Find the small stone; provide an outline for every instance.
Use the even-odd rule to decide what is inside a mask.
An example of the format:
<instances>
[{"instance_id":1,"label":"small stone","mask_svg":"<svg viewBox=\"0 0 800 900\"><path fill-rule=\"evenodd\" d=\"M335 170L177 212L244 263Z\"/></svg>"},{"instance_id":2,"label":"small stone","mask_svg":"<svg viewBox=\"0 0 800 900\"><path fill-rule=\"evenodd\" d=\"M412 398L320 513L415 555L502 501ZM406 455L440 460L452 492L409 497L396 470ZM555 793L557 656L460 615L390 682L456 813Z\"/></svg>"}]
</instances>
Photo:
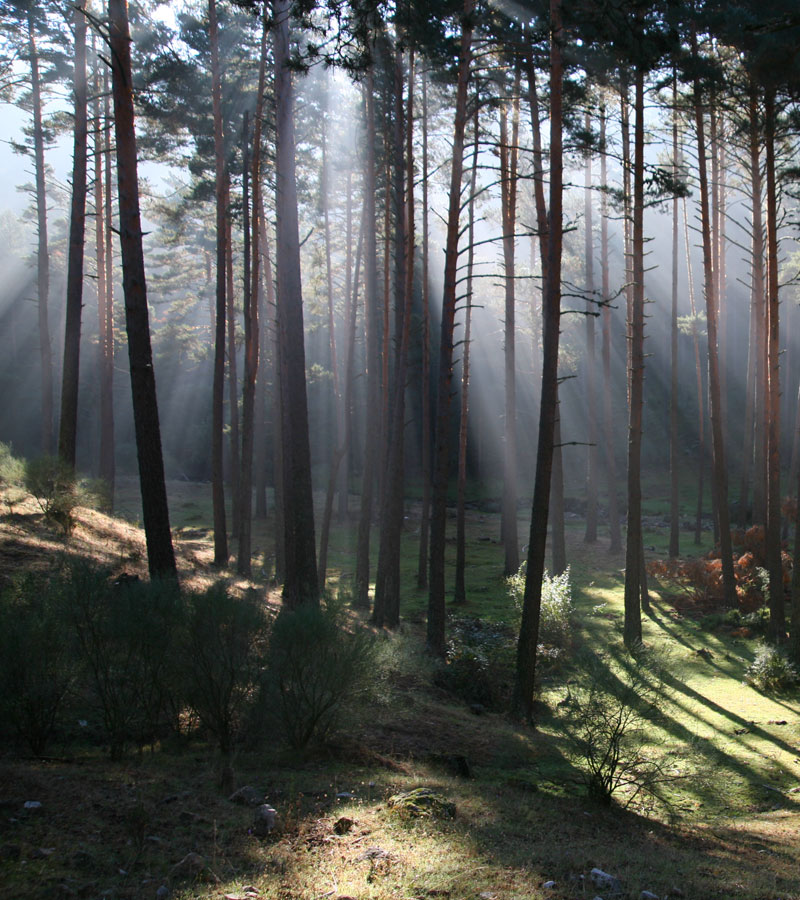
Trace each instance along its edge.
<instances>
[{"instance_id":1,"label":"small stone","mask_svg":"<svg viewBox=\"0 0 800 900\"><path fill-rule=\"evenodd\" d=\"M659 900L659 896L647 890L643 890L640 894L639 900Z\"/></svg>"},{"instance_id":2,"label":"small stone","mask_svg":"<svg viewBox=\"0 0 800 900\"><path fill-rule=\"evenodd\" d=\"M256 808L264 803L264 793L250 785L245 785L229 796L228 801L236 804Z\"/></svg>"},{"instance_id":3,"label":"small stone","mask_svg":"<svg viewBox=\"0 0 800 900\"><path fill-rule=\"evenodd\" d=\"M490 891L484 891L479 894L480 900L495 900L496 894Z\"/></svg>"},{"instance_id":4,"label":"small stone","mask_svg":"<svg viewBox=\"0 0 800 900\"><path fill-rule=\"evenodd\" d=\"M542 885L543 888L553 890L556 886L556 882L553 880L549 880Z\"/></svg>"},{"instance_id":5,"label":"small stone","mask_svg":"<svg viewBox=\"0 0 800 900\"><path fill-rule=\"evenodd\" d=\"M352 819L345 817L340 817L334 825L334 832L338 835L343 835L349 832L353 827L355 823Z\"/></svg>"},{"instance_id":6,"label":"small stone","mask_svg":"<svg viewBox=\"0 0 800 900\"><path fill-rule=\"evenodd\" d=\"M39 801L33 801L29 800L24 802L23 808L27 810L37 810L42 808L42 803Z\"/></svg>"},{"instance_id":7,"label":"small stone","mask_svg":"<svg viewBox=\"0 0 800 900\"><path fill-rule=\"evenodd\" d=\"M30 857L34 859L44 859L49 857L55 852L55 848L46 848L40 847L35 849L30 853Z\"/></svg>"},{"instance_id":8,"label":"small stone","mask_svg":"<svg viewBox=\"0 0 800 900\"><path fill-rule=\"evenodd\" d=\"M255 810L253 825L253 833L259 837L266 837L277 827L277 813L275 809L267 804L263 804Z\"/></svg>"},{"instance_id":9,"label":"small stone","mask_svg":"<svg viewBox=\"0 0 800 900\"><path fill-rule=\"evenodd\" d=\"M169 888L165 885L162 884L156 891L156 896L157 900L165 900L169 895Z\"/></svg>"},{"instance_id":10,"label":"small stone","mask_svg":"<svg viewBox=\"0 0 800 900\"><path fill-rule=\"evenodd\" d=\"M356 795L348 791L343 791L336 794L336 799L342 801L350 801L356 799Z\"/></svg>"},{"instance_id":11,"label":"small stone","mask_svg":"<svg viewBox=\"0 0 800 900\"><path fill-rule=\"evenodd\" d=\"M386 859L389 857L389 853L381 848L377 847L370 847L356 858L356 861L363 861L368 860L372 861L380 859Z\"/></svg>"},{"instance_id":12,"label":"small stone","mask_svg":"<svg viewBox=\"0 0 800 900\"><path fill-rule=\"evenodd\" d=\"M598 868L592 868L590 875L592 882L597 889L611 895L622 893L622 883L614 876L609 874Z\"/></svg>"}]
</instances>

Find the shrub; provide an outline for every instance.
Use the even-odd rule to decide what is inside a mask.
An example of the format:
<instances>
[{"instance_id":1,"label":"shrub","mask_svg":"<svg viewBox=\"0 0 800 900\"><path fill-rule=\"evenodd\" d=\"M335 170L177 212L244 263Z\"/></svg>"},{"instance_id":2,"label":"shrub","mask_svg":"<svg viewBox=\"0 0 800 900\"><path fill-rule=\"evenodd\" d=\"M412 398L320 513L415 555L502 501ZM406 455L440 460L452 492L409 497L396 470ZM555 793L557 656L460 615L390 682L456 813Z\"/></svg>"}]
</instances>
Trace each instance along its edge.
<instances>
[{"instance_id":1,"label":"shrub","mask_svg":"<svg viewBox=\"0 0 800 900\"><path fill-rule=\"evenodd\" d=\"M107 573L82 562L73 562L66 572L63 595L67 617L75 633L80 655L87 671L92 692L102 718L112 758L119 758L130 743L142 746L156 737L164 723L167 711L176 705L175 653L177 633L181 618L181 600L177 587L171 582L146 582L130 581L112 584Z\"/></svg>"},{"instance_id":2,"label":"shrub","mask_svg":"<svg viewBox=\"0 0 800 900\"><path fill-rule=\"evenodd\" d=\"M267 619L263 603L255 591L235 596L224 583L218 582L202 593L191 594L187 599L185 631L180 655L187 701L205 727L216 738L222 758L222 778L226 785L231 778L230 765L236 737L245 712L260 681L262 669L262 652L267 630Z\"/></svg>"},{"instance_id":3,"label":"shrub","mask_svg":"<svg viewBox=\"0 0 800 900\"><path fill-rule=\"evenodd\" d=\"M4 722L11 725L19 737L25 741L34 755L42 755L56 730L58 719L76 675L77 667L72 646L64 637L64 629L56 593L48 582L28 576L0 596L0 708Z\"/></svg>"},{"instance_id":4,"label":"shrub","mask_svg":"<svg viewBox=\"0 0 800 900\"><path fill-rule=\"evenodd\" d=\"M576 753L589 796L609 805L616 793L624 792L627 796L622 806L626 807L641 793L660 799L660 787L669 777L659 762L643 752L647 741L647 722L657 703L663 700L664 691L663 670L650 655L641 652L636 659L629 661L617 673L611 669L608 659L601 657L587 657L581 667L581 675L577 687L568 689L568 696L560 705L562 712L558 725Z\"/></svg>"},{"instance_id":5,"label":"shrub","mask_svg":"<svg viewBox=\"0 0 800 900\"><path fill-rule=\"evenodd\" d=\"M16 487L23 485L25 474L25 468L24 463L13 455L10 445L0 442L0 485L7 487Z\"/></svg>"},{"instance_id":6,"label":"shrub","mask_svg":"<svg viewBox=\"0 0 800 900\"><path fill-rule=\"evenodd\" d=\"M307 603L296 609L282 611L275 620L270 637L267 674L264 695L265 707L279 719L291 748L302 749L312 742L323 741L334 730L340 713L346 704L367 689L375 655L375 643L371 634L363 629L349 631L343 623L341 608L333 604L320 608Z\"/></svg>"},{"instance_id":7,"label":"shrub","mask_svg":"<svg viewBox=\"0 0 800 900\"><path fill-rule=\"evenodd\" d=\"M800 682L800 676L795 667L778 648L762 643L757 649L754 659L746 671L744 678L747 683L756 688L767 693L782 693L797 687Z\"/></svg>"},{"instance_id":8,"label":"shrub","mask_svg":"<svg viewBox=\"0 0 800 900\"><path fill-rule=\"evenodd\" d=\"M43 456L26 462L24 478L25 487L36 499L46 519L61 526L67 536L71 533L74 523L73 513L79 502L78 486L73 469L59 457Z\"/></svg>"},{"instance_id":9,"label":"shrub","mask_svg":"<svg viewBox=\"0 0 800 900\"><path fill-rule=\"evenodd\" d=\"M542 583L542 593L539 632L540 643L565 649L571 643L573 606L569 573L569 566L562 574L552 576L545 571ZM523 607L527 565L523 563L518 572L506 579L509 592L514 602L517 613L521 615Z\"/></svg>"},{"instance_id":10,"label":"shrub","mask_svg":"<svg viewBox=\"0 0 800 900\"><path fill-rule=\"evenodd\" d=\"M514 656L514 636L510 628L502 623L492 623L476 617L455 617L450 620L449 630L450 638L447 646L445 662L437 671L435 681L441 687L470 704L479 704L488 708L500 708L506 703L513 674Z\"/></svg>"}]
</instances>

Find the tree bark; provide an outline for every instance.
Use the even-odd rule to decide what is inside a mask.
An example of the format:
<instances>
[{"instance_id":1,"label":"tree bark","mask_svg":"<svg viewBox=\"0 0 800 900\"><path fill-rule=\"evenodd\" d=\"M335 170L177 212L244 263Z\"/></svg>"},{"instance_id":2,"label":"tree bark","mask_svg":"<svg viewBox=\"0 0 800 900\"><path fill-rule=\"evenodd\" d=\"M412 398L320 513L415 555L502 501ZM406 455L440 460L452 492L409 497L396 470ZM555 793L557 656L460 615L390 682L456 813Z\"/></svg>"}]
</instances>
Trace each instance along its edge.
<instances>
[{"instance_id":1,"label":"tree bark","mask_svg":"<svg viewBox=\"0 0 800 900\"><path fill-rule=\"evenodd\" d=\"M74 132L72 186L66 301L66 317L58 448L59 456L74 470L76 463L79 369L83 282L85 227L85 210L87 187L87 144L88 136L87 113L86 34L86 23L83 0L73 8L75 45L74 54Z\"/></svg>"},{"instance_id":2,"label":"tree bark","mask_svg":"<svg viewBox=\"0 0 800 900\"><path fill-rule=\"evenodd\" d=\"M680 516L679 505L679 460L678 437L678 368L679 364L678 339L678 270L679 248L679 200L677 193L673 196L672 208L671 337L670 341L671 359L670 400L669 426L670 430L670 521L669 556L675 559L679 554ZM679 173L679 149L677 106L677 77L673 71L673 102L674 106L672 128L673 177L677 181Z\"/></svg>"},{"instance_id":3,"label":"tree bark","mask_svg":"<svg viewBox=\"0 0 800 900\"><path fill-rule=\"evenodd\" d=\"M130 39L126 0L109 0L109 34L111 51L121 245L126 318L135 430L144 526L150 577L178 579L169 521L154 371L151 351L138 189L137 160L130 54Z\"/></svg>"},{"instance_id":4,"label":"tree bark","mask_svg":"<svg viewBox=\"0 0 800 900\"><path fill-rule=\"evenodd\" d=\"M289 34L290 0L273 0L274 71L276 114L277 297L282 365L285 360L286 380L281 389L282 403L286 571L282 598L288 607L295 608L305 603L319 604L306 386L302 291L295 163L294 98L290 60Z\"/></svg>"},{"instance_id":5,"label":"tree bark","mask_svg":"<svg viewBox=\"0 0 800 900\"><path fill-rule=\"evenodd\" d=\"M261 143L263 112L263 100L266 84L267 21L265 17L262 27L259 61L259 71L252 148L252 229L249 229L247 187L248 176L247 141L247 113L245 119L243 145L244 150L243 193L245 249L244 298L245 357L244 365L242 424L242 447L239 508L240 516L237 568L240 574L249 576L251 571L251 543L253 460L255 429L257 376L259 364L259 345L260 239L260 220L263 210L261 195ZM252 272L248 271L247 262L252 259Z\"/></svg>"},{"instance_id":6,"label":"tree bark","mask_svg":"<svg viewBox=\"0 0 800 900\"><path fill-rule=\"evenodd\" d=\"M214 533L214 566L221 568L227 567L229 556L226 521L223 462L225 341L226 321L226 224L227 214L225 198L226 171L224 152L224 141L221 102L221 77L218 48L218 31L216 11L216 0L208 0L209 34L212 74L212 95L214 131L216 221L216 290L214 368L213 372L211 453L212 457L212 494Z\"/></svg>"},{"instance_id":7,"label":"tree bark","mask_svg":"<svg viewBox=\"0 0 800 900\"><path fill-rule=\"evenodd\" d=\"M474 140L470 182L468 213L468 248L465 321L461 381L461 407L460 411L457 489L457 521L455 582L453 602L459 604L466 603L465 571L466 567L466 534L465 511L469 402L470 358L472 315L472 293L474 258L475 202L479 148L479 105L476 101L474 120Z\"/></svg>"},{"instance_id":8,"label":"tree bark","mask_svg":"<svg viewBox=\"0 0 800 900\"><path fill-rule=\"evenodd\" d=\"M112 122L110 104L110 86L107 68L103 78L104 92L104 135L103 144L105 183L102 209L95 212L104 220L103 237L105 242L104 259L104 269L105 279L102 316L103 326L102 344L103 348L100 399L101 432L100 439L100 476L107 486L110 508L114 508L115 478L115 441L113 388L114 378L114 302L112 220L112 195L111 134Z\"/></svg>"},{"instance_id":9,"label":"tree bark","mask_svg":"<svg viewBox=\"0 0 800 900\"><path fill-rule=\"evenodd\" d=\"M550 0L550 207L547 228L547 276L544 283L543 312L543 352L542 385L537 459L522 617L517 649L516 677L512 701L512 715L532 722L542 585L544 571L555 424L557 413L558 357L561 304L562 208L563 148L563 78L561 0Z\"/></svg>"},{"instance_id":10,"label":"tree bark","mask_svg":"<svg viewBox=\"0 0 800 900\"><path fill-rule=\"evenodd\" d=\"M768 470L767 493L766 560L769 577L769 620L768 635L770 640L780 644L786 640L785 609L781 547L780 440L780 368L777 212L777 191L775 165L775 132L776 118L774 89L766 88L764 100L766 168L767 184L767 353L767 448Z\"/></svg>"},{"instance_id":11,"label":"tree bark","mask_svg":"<svg viewBox=\"0 0 800 900\"><path fill-rule=\"evenodd\" d=\"M694 101L697 138L703 244L704 274L704 287L707 321L710 411L712 442L713 481L717 502L717 518L719 529L724 594L726 606L734 607L737 602L729 515L727 474L720 406L721 399L718 350L716 296L712 258L711 234L704 122L699 76L694 77ZM692 54L697 57L697 40L694 31L692 37Z\"/></svg>"},{"instance_id":12,"label":"tree bark","mask_svg":"<svg viewBox=\"0 0 800 900\"><path fill-rule=\"evenodd\" d=\"M584 538L585 543L594 543L597 539L597 421L595 405L596 353L595 354L594 261L592 191L592 166L591 153L587 151L585 157L584 205L585 217L584 237L586 309L586 359L584 373L585 406L587 418L588 442L586 466L586 520ZM588 135L591 127L591 116L586 112L585 127Z\"/></svg>"},{"instance_id":13,"label":"tree bark","mask_svg":"<svg viewBox=\"0 0 800 900\"><path fill-rule=\"evenodd\" d=\"M44 134L42 120L42 103L38 51L36 46L33 4L29 4L27 12L28 40L31 74L33 130L37 218L37 303L41 381L41 448L45 456L53 452L53 366L49 319L49 290L50 280L44 145Z\"/></svg>"},{"instance_id":14,"label":"tree bark","mask_svg":"<svg viewBox=\"0 0 800 900\"><path fill-rule=\"evenodd\" d=\"M610 553L617 553L622 550L617 492L617 474L615 444L615 433L612 400L611 353L611 314L609 276L608 201L605 190L601 198L601 255L603 308L602 315L603 334L602 338L604 446L607 480ZM607 154L605 149L601 156L601 185L607 185ZM604 147L606 135L606 108L601 106L601 140Z\"/></svg>"},{"instance_id":15,"label":"tree bark","mask_svg":"<svg viewBox=\"0 0 800 900\"><path fill-rule=\"evenodd\" d=\"M451 175L450 181L440 339L440 355L438 381L430 539L430 578L427 623L427 646L434 655L442 656L445 650L445 560L446 512L450 449L449 437L455 312L457 303L457 272L464 143L467 113L467 94L471 69L473 25L471 19L474 8L474 0L464 0L455 109Z\"/></svg>"}]
</instances>

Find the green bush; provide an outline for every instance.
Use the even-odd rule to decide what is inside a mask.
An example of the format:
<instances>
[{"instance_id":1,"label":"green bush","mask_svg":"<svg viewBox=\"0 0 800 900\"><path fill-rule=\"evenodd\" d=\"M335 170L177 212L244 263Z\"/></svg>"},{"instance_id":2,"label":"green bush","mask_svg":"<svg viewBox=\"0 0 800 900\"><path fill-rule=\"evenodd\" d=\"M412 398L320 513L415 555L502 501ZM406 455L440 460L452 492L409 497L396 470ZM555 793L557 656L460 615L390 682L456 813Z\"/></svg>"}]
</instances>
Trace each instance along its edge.
<instances>
[{"instance_id":1,"label":"green bush","mask_svg":"<svg viewBox=\"0 0 800 900\"><path fill-rule=\"evenodd\" d=\"M180 654L187 701L205 727L216 738L223 761L223 780L228 780L230 763L239 728L259 686L263 667L263 649L267 632L267 619L263 602L256 592L246 592L243 596L232 594L224 583L219 582L204 592L189 595L186 604L186 621Z\"/></svg>"},{"instance_id":2,"label":"green bush","mask_svg":"<svg viewBox=\"0 0 800 900\"><path fill-rule=\"evenodd\" d=\"M289 744L295 749L302 749L312 742L323 741L334 730L343 707L368 688L375 657L375 641L370 633L362 629L351 631L345 627L340 607L331 603L322 609L306 603L297 609L282 611L273 624L269 645L268 664L263 697L267 711L278 718Z\"/></svg>"},{"instance_id":3,"label":"green bush","mask_svg":"<svg viewBox=\"0 0 800 900\"><path fill-rule=\"evenodd\" d=\"M119 758L130 743L143 747L161 732L178 703L175 667L178 631L182 618L181 597L173 582L140 582L134 580L111 584L108 573L82 562L72 562L66 571L63 586L66 617L75 633L80 656L87 673L92 695L102 719L112 758Z\"/></svg>"},{"instance_id":4,"label":"green bush","mask_svg":"<svg viewBox=\"0 0 800 900\"><path fill-rule=\"evenodd\" d=\"M27 576L0 596L0 711L4 724L11 726L19 737L26 742L34 755L42 755L57 729L59 718L77 673L77 666L73 646L65 639L61 606L58 601L58 591L46 580Z\"/></svg>"},{"instance_id":5,"label":"green bush","mask_svg":"<svg viewBox=\"0 0 800 900\"><path fill-rule=\"evenodd\" d=\"M444 663L437 671L435 681L439 686L470 704L479 704L491 709L499 709L507 704L510 688L513 678L514 652L514 636L510 628L502 623L492 623L476 617L456 617L450 619L448 631L450 635Z\"/></svg>"},{"instance_id":6,"label":"green bush","mask_svg":"<svg viewBox=\"0 0 800 900\"><path fill-rule=\"evenodd\" d=\"M746 671L744 678L747 683L756 688L767 693L780 693L792 690L800 684L800 675L795 667L779 649L766 644L761 644L757 649L754 660Z\"/></svg>"},{"instance_id":7,"label":"green bush","mask_svg":"<svg viewBox=\"0 0 800 900\"><path fill-rule=\"evenodd\" d=\"M25 467L24 463L13 455L10 445L0 442L0 485L7 487L17 487L23 485L25 474Z\"/></svg>"},{"instance_id":8,"label":"green bush","mask_svg":"<svg viewBox=\"0 0 800 900\"><path fill-rule=\"evenodd\" d=\"M47 520L59 525L67 536L71 533L74 523L73 513L79 502L78 484L72 467L58 457L44 456L25 462L24 484L27 490L35 497Z\"/></svg>"},{"instance_id":9,"label":"green bush","mask_svg":"<svg viewBox=\"0 0 800 900\"><path fill-rule=\"evenodd\" d=\"M562 574L551 576L546 570L543 577L539 633L539 643L553 647L565 648L570 645L572 638L572 624L573 606L569 570L569 566ZM521 616L523 606L526 576L526 564L523 563L518 572L506 579L509 593L513 600L517 613Z\"/></svg>"}]
</instances>

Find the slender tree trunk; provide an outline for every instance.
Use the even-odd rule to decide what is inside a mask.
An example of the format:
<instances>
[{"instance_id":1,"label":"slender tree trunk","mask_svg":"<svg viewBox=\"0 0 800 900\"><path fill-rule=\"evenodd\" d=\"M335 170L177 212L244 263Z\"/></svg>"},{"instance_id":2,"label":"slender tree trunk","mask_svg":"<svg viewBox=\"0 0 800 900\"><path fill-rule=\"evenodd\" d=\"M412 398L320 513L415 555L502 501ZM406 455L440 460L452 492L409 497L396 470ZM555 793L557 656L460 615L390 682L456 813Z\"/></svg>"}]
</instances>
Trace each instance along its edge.
<instances>
[{"instance_id":1,"label":"slender tree trunk","mask_svg":"<svg viewBox=\"0 0 800 900\"><path fill-rule=\"evenodd\" d=\"M565 533L564 486L563 448L562 443L560 402L557 388L556 410L556 417L554 426L550 508L551 556L551 567L553 575L561 575L567 568L567 561Z\"/></svg>"},{"instance_id":2,"label":"slender tree trunk","mask_svg":"<svg viewBox=\"0 0 800 900\"><path fill-rule=\"evenodd\" d=\"M227 211L226 220L226 235L225 239L226 255L225 269L226 275L227 356L228 366L228 395L230 438L229 442L230 450L229 471L231 491L231 516L233 523L233 531L238 539L240 516L240 473L241 469L240 446L240 434L238 396L238 366L236 342L236 322L233 259L233 240L230 191L230 174L227 173L224 204Z\"/></svg>"},{"instance_id":3,"label":"slender tree trunk","mask_svg":"<svg viewBox=\"0 0 800 900\"><path fill-rule=\"evenodd\" d=\"M450 448L449 437L453 366L454 327L458 285L457 272L464 143L467 113L467 95L471 67L474 0L464 0L454 121L454 130L446 239L436 420L430 541L430 578L427 625L427 646L432 653L442 656L445 649L445 559L446 511Z\"/></svg>"},{"instance_id":4,"label":"slender tree trunk","mask_svg":"<svg viewBox=\"0 0 800 900\"><path fill-rule=\"evenodd\" d=\"M376 226L376 202L375 152L376 138L374 100L374 73L371 66L367 72L364 92L366 129L366 144L364 184L365 208L365 312L367 372L367 422L380 422L380 390L381 380L378 332L378 286ZM369 607L370 537L374 489L381 442L372 439L368 430L365 439L364 466L362 477L356 559L355 604L363 609Z\"/></svg>"},{"instance_id":5,"label":"slender tree trunk","mask_svg":"<svg viewBox=\"0 0 800 900\"><path fill-rule=\"evenodd\" d=\"M548 241L547 273L543 303L543 352L542 385L536 471L522 618L517 650L516 678L512 701L512 715L532 722L542 583L544 571L555 424L557 413L558 367L561 294L563 140L563 78L561 0L550 0L550 208L547 229Z\"/></svg>"},{"instance_id":6,"label":"slender tree trunk","mask_svg":"<svg viewBox=\"0 0 800 900\"><path fill-rule=\"evenodd\" d=\"M689 231L686 198L683 198L683 212L684 234L688 289L692 319L692 333L695 361L698 408L698 479L694 542L698 547L701 543L704 485L705 459L705 427L703 378L699 343L698 314L696 305L693 272L689 239Z\"/></svg>"},{"instance_id":7,"label":"slender tree trunk","mask_svg":"<svg viewBox=\"0 0 800 900\"><path fill-rule=\"evenodd\" d=\"M754 446L753 495L753 522L766 524L767 514L767 481L766 442L763 437L768 433L767 398L768 389L766 324L767 320L764 263L764 239L762 205L763 201L760 151L762 132L759 117L758 91L755 81L751 81L749 108L750 116L750 174L752 205L752 299L756 324L756 366L755 407L756 437Z\"/></svg>"},{"instance_id":8,"label":"slender tree trunk","mask_svg":"<svg viewBox=\"0 0 800 900\"><path fill-rule=\"evenodd\" d=\"M252 229L249 219L247 188L248 177L247 138L247 113L243 130L243 198L245 251L244 294L244 327L245 348L242 417L242 447L239 508L240 516L237 567L240 574L249 576L251 571L252 492L256 405L256 386L259 361L259 313L260 261L259 245L260 233L260 218L263 208L261 200L261 139L263 115L263 99L266 86L266 58L268 25L265 17L262 28L259 58L259 72L252 149ZM247 270L251 260L252 272Z\"/></svg>"},{"instance_id":9,"label":"slender tree trunk","mask_svg":"<svg viewBox=\"0 0 800 900\"><path fill-rule=\"evenodd\" d=\"M617 474L615 444L615 432L612 401L611 350L611 329L612 323L609 278L608 198L604 190L601 199L601 256L603 309L602 313L603 335L602 339L604 444L607 481L609 532L610 539L609 552L618 553L622 550L617 490ZM604 149L601 158L601 185L607 185L607 155ZM601 141L605 147L606 129L606 108L601 106Z\"/></svg>"},{"instance_id":10,"label":"slender tree trunk","mask_svg":"<svg viewBox=\"0 0 800 900\"><path fill-rule=\"evenodd\" d=\"M104 392L105 356L107 352L107 332L105 316L106 308L106 279L104 197L105 190L103 160L104 147L102 109L102 78L94 34L92 40L93 88L93 114L92 118L94 169L94 214L95 236L96 288L98 322L98 342L97 379L101 413L100 434L100 444L98 458L98 472L103 479L103 415L104 409L103 396Z\"/></svg>"},{"instance_id":11,"label":"slender tree trunk","mask_svg":"<svg viewBox=\"0 0 800 900\"><path fill-rule=\"evenodd\" d=\"M767 191L767 318L768 339L767 448L768 469L767 494L766 560L769 577L769 639L776 643L783 643L786 637L785 610L781 548L780 439L780 367L777 211L777 191L775 165L775 129L776 119L774 91L769 87L765 92L765 136Z\"/></svg>"},{"instance_id":12,"label":"slender tree trunk","mask_svg":"<svg viewBox=\"0 0 800 900\"><path fill-rule=\"evenodd\" d=\"M504 472L502 514L502 532L505 556L504 575L508 576L517 572L520 566L517 515L517 434L516 410L515 279L516 177L517 144L512 135L512 146L508 144L507 103L503 103L500 112L500 157L502 208L505 312L504 321L504 376L505 380L504 431ZM517 66L514 83L514 120L518 121L519 69ZM518 125L511 130L518 131Z\"/></svg>"},{"instance_id":13,"label":"slender tree trunk","mask_svg":"<svg viewBox=\"0 0 800 900\"><path fill-rule=\"evenodd\" d=\"M627 648L632 651L641 643L642 635L640 600L642 590L641 487L641 455L644 366L644 242L643 227L644 191L644 71L638 66L635 73L635 107L636 121L634 137L633 196L632 277L633 296L629 329L630 343L628 458L628 501L624 603L624 641Z\"/></svg>"},{"instance_id":14,"label":"slender tree trunk","mask_svg":"<svg viewBox=\"0 0 800 900\"><path fill-rule=\"evenodd\" d=\"M720 415L720 389L716 310L715 303L714 273L712 265L712 252L705 137L699 77L695 77L694 87L695 119L696 123L703 241L704 273L704 284L706 303L708 346L710 414L712 438L713 481L717 500L718 519L722 560L723 586L726 606L734 607L737 603L729 516L727 474L722 426ZM692 34L692 53L697 56L696 34Z\"/></svg>"},{"instance_id":15,"label":"slender tree trunk","mask_svg":"<svg viewBox=\"0 0 800 900\"><path fill-rule=\"evenodd\" d=\"M595 405L596 354L595 349L594 260L592 192L592 166L591 153L587 151L585 158L584 205L585 215L585 232L584 236L586 309L586 356L584 386L588 436L586 479L586 521L584 539L585 543L594 543L597 539L597 421ZM591 127L591 116L587 113L585 117L585 127L588 134Z\"/></svg>"},{"instance_id":16,"label":"slender tree trunk","mask_svg":"<svg viewBox=\"0 0 800 900\"><path fill-rule=\"evenodd\" d=\"M387 466L380 532L380 539L373 620L378 625L394 628L399 625L400 591L400 547L402 534L404 505L404 457L405 399L413 294L414 267L414 172L413 137L414 58L412 50L409 57L408 104L405 118L406 182L406 194L404 207L402 203L402 181L396 182L398 213L404 210L404 227L398 230L398 238L402 236L405 243L402 317L398 317L399 330L396 334L399 341L395 371L394 395L390 427ZM402 68L400 68L399 92L402 99ZM402 144L397 162L402 162ZM402 111L402 103L398 109L398 120ZM402 128L402 119L397 123Z\"/></svg>"},{"instance_id":17,"label":"slender tree trunk","mask_svg":"<svg viewBox=\"0 0 800 900\"><path fill-rule=\"evenodd\" d=\"M476 101L474 120L474 140L470 182L468 213L468 249L464 338L462 365L457 488L457 518L455 582L453 602L461 604L466 602L465 572L466 568L466 534L465 511L469 403L470 358L472 314L472 292L474 259L475 201L479 147L479 105Z\"/></svg>"},{"instance_id":18,"label":"slender tree trunk","mask_svg":"<svg viewBox=\"0 0 800 900\"><path fill-rule=\"evenodd\" d=\"M678 390L678 368L679 364L678 341L678 270L679 248L679 198L675 193L672 203L672 264L671 319L671 369L670 392L670 521L669 556L675 559L679 554L680 515L679 504ZM677 182L679 172L679 146L677 108L677 78L673 70L673 103L674 107L672 129L673 176Z\"/></svg>"},{"instance_id":19,"label":"slender tree trunk","mask_svg":"<svg viewBox=\"0 0 800 900\"><path fill-rule=\"evenodd\" d=\"M37 216L37 299L41 382L41 449L45 455L53 452L53 368L48 306L50 282L44 144L44 134L42 122L42 103L38 51L36 46L33 4L29 4L27 14L28 40L31 74L33 130Z\"/></svg>"},{"instance_id":20,"label":"slender tree trunk","mask_svg":"<svg viewBox=\"0 0 800 900\"><path fill-rule=\"evenodd\" d=\"M75 44L74 55L74 139L72 181L72 196L70 222L66 306L66 317L58 449L59 455L71 468L76 468L79 368L83 283L85 224L85 210L87 186L87 143L88 137L87 114L86 25L83 0L73 8Z\"/></svg>"},{"instance_id":21,"label":"slender tree trunk","mask_svg":"<svg viewBox=\"0 0 800 900\"><path fill-rule=\"evenodd\" d=\"M144 525L150 577L178 579L171 535L163 465L155 380L150 341L141 223L140 217L129 32L126 0L109 0L109 36L111 49L121 247L133 409Z\"/></svg>"},{"instance_id":22,"label":"slender tree trunk","mask_svg":"<svg viewBox=\"0 0 800 900\"><path fill-rule=\"evenodd\" d=\"M428 190L428 129L427 74L423 69L422 76L422 278L421 366L422 470L423 490L417 580L418 587L424 590L428 585L429 526L431 495L431 414L430 391L430 307L429 284L429 213Z\"/></svg>"},{"instance_id":23,"label":"slender tree trunk","mask_svg":"<svg viewBox=\"0 0 800 900\"><path fill-rule=\"evenodd\" d=\"M100 397L101 433L100 440L100 475L107 487L110 507L113 511L115 487L115 443L113 387L114 379L114 309L112 203L111 131L112 127L109 74L106 67L103 78L104 92L104 135L103 144L105 183L103 210L96 213L104 218L103 236L105 243L104 259L105 287L103 302L103 320L104 326L102 367Z\"/></svg>"},{"instance_id":24,"label":"slender tree trunk","mask_svg":"<svg viewBox=\"0 0 800 900\"><path fill-rule=\"evenodd\" d=\"M218 32L216 10L216 0L208 0L209 33L212 73L212 96L214 128L216 219L216 284L215 339L212 402L212 426L211 449L213 521L214 525L214 566L222 568L227 567L229 553L228 548L224 491L223 454L224 419L223 414L226 313L226 219L225 186L227 179L225 168L223 127L221 104L221 77L218 48Z\"/></svg>"},{"instance_id":25,"label":"slender tree trunk","mask_svg":"<svg viewBox=\"0 0 800 900\"><path fill-rule=\"evenodd\" d=\"M281 389L283 446L286 568L283 595L284 602L292 609L305 603L319 604L317 572L305 366L302 291L295 158L294 105L289 39L290 0L273 0L274 69L276 117L277 296L282 366L285 362L286 380Z\"/></svg>"}]
</instances>

